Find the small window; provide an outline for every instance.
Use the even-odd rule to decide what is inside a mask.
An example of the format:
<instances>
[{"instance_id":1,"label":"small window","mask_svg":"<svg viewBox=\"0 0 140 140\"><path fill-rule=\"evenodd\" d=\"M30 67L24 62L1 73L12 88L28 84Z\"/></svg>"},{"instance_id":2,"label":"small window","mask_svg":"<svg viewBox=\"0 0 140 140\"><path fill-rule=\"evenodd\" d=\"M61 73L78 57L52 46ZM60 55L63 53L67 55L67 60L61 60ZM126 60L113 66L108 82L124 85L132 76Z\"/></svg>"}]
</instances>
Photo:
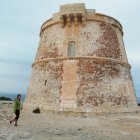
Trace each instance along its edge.
<instances>
[{"instance_id":1,"label":"small window","mask_svg":"<svg viewBox=\"0 0 140 140\"><path fill-rule=\"evenodd\" d=\"M74 57L75 55L75 50L76 46L75 48L75 43L76 42L72 41L70 43L69 41L68 48L68 57Z\"/></svg>"},{"instance_id":2,"label":"small window","mask_svg":"<svg viewBox=\"0 0 140 140\"><path fill-rule=\"evenodd\" d=\"M44 85L46 85L47 81L46 79Z\"/></svg>"},{"instance_id":3,"label":"small window","mask_svg":"<svg viewBox=\"0 0 140 140\"><path fill-rule=\"evenodd\" d=\"M124 93L126 93L126 88L124 86Z\"/></svg>"}]
</instances>

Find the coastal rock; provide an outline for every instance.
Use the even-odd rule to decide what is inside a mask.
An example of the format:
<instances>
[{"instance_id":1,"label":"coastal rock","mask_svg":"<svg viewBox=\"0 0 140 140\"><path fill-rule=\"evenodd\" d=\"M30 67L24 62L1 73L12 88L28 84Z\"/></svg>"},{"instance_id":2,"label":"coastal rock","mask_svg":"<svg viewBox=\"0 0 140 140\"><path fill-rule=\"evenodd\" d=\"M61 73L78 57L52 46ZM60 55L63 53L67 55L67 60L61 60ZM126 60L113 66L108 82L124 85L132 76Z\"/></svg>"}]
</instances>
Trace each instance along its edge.
<instances>
[{"instance_id":1,"label":"coastal rock","mask_svg":"<svg viewBox=\"0 0 140 140\"><path fill-rule=\"evenodd\" d=\"M5 101L12 101L12 99L7 97L0 97L0 100Z\"/></svg>"}]
</instances>

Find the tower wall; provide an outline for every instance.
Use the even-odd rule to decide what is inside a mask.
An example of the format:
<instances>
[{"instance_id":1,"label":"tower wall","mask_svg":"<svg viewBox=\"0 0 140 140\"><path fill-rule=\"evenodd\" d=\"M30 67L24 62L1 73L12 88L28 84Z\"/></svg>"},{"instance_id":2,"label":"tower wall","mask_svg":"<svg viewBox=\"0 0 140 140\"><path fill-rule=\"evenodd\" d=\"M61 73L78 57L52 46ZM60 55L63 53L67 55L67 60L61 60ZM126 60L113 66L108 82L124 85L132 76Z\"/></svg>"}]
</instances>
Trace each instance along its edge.
<instances>
[{"instance_id":1,"label":"tower wall","mask_svg":"<svg viewBox=\"0 0 140 140\"><path fill-rule=\"evenodd\" d=\"M32 109L37 106L43 110L68 111L81 112L129 112L137 110L136 98L133 83L130 72L131 67L128 63L123 41L123 36L122 27L118 21L111 17L97 13L93 10L85 9L84 4L71 4L62 6L61 5L60 12L53 15L53 18L45 22L41 27L39 47L36 56L35 61L32 66L32 74L24 106Z\"/></svg>"}]
</instances>

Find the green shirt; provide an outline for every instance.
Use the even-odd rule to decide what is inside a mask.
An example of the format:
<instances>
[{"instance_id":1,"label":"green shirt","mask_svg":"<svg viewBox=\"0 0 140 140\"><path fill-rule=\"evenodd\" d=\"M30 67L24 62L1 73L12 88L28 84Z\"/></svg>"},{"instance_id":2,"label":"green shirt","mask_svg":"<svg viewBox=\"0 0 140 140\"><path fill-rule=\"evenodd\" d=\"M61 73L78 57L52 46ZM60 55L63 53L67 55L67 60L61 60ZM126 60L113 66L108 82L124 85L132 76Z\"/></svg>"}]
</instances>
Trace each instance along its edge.
<instances>
[{"instance_id":1,"label":"green shirt","mask_svg":"<svg viewBox=\"0 0 140 140\"><path fill-rule=\"evenodd\" d=\"M18 110L20 111L21 107L21 102L17 99L15 99L14 104L14 113L17 109Z\"/></svg>"}]
</instances>

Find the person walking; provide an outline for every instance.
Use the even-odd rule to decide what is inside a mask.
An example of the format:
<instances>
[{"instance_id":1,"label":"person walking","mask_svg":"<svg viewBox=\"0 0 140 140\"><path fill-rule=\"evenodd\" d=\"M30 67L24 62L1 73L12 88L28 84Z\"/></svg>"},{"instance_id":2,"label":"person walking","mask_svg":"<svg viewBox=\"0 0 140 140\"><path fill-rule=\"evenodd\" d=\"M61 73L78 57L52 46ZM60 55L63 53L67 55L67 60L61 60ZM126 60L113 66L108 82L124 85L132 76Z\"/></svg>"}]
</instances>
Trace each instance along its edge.
<instances>
[{"instance_id":1,"label":"person walking","mask_svg":"<svg viewBox=\"0 0 140 140\"><path fill-rule=\"evenodd\" d=\"M14 112L16 116L13 120L10 120L10 124L13 124L11 123L15 121L15 125L13 126L19 126L17 124L20 114L20 110L22 109L21 100L20 102L21 98L21 94L20 95L19 93L14 101Z\"/></svg>"}]
</instances>

